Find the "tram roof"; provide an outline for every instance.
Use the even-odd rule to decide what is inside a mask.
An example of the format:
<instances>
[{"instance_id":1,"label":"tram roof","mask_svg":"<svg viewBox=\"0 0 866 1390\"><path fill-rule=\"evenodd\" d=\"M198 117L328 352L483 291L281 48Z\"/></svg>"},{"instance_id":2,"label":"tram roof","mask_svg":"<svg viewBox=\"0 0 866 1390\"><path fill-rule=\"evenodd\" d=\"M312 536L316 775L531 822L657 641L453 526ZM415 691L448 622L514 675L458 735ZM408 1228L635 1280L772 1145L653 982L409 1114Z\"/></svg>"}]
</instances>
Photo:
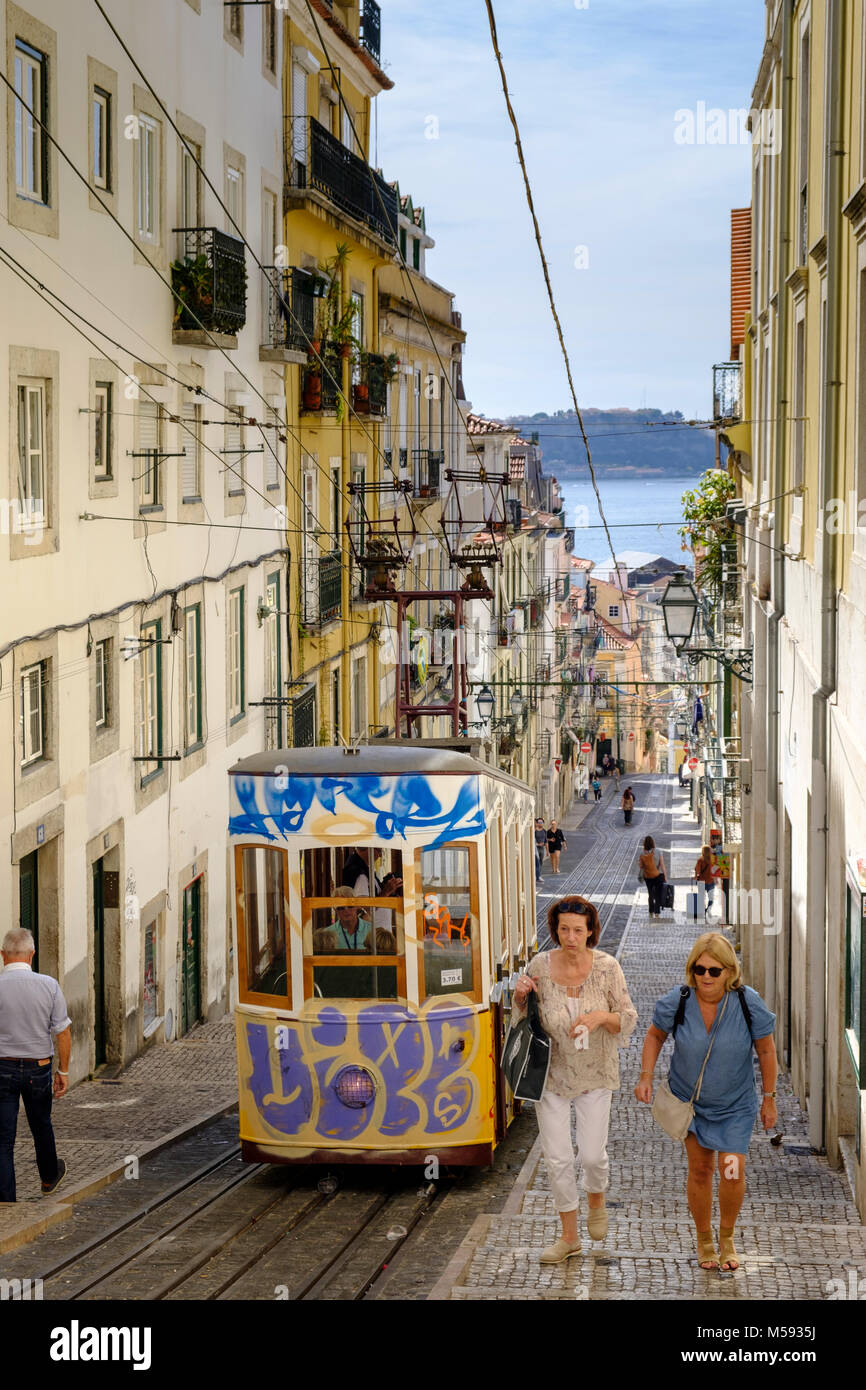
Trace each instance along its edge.
<instances>
[{"instance_id":1,"label":"tram roof","mask_svg":"<svg viewBox=\"0 0 866 1390\"><path fill-rule=\"evenodd\" d=\"M526 784L499 769L468 754L454 749L434 748L407 742L405 746L362 745L351 756L341 747L291 748L265 751L242 759L228 770L230 775L315 777L428 775L479 775L502 781L528 792Z\"/></svg>"}]
</instances>

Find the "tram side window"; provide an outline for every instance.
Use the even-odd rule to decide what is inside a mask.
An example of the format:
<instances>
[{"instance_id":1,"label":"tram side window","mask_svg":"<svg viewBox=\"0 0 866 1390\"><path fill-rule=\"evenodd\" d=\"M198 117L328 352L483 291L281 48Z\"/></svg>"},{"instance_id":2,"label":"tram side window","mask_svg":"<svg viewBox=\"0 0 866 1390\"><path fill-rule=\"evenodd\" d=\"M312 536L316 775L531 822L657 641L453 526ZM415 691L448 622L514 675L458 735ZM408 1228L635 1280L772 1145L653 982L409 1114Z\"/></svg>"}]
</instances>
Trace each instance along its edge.
<instances>
[{"instance_id":1,"label":"tram side window","mask_svg":"<svg viewBox=\"0 0 866 1390\"><path fill-rule=\"evenodd\" d=\"M245 938L246 987L249 993L284 996L288 994L285 916L284 869L284 853L280 850L246 847L242 851L242 873L241 896L243 929Z\"/></svg>"},{"instance_id":2,"label":"tram side window","mask_svg":"<svg viewBox=\"0 0 866 1390\"><path fill-rule=\"evenodd\" d=\"M474 994L475 984L473 954L478 942L478 908L475 875L475 846L447 847L421 852L421 861L424 931L425 996L458 993Z\"/></svg>"}]
</instances>

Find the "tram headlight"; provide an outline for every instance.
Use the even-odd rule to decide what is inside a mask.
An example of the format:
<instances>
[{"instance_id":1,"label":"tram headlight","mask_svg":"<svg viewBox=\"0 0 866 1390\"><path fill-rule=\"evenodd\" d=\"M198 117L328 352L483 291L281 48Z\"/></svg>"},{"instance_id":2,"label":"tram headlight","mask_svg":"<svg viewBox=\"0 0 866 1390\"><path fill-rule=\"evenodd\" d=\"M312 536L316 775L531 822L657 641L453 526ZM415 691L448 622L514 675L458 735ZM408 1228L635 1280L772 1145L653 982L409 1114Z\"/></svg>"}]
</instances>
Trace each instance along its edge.
<instances>
[{"instance_id":1,"label":"tram headlight","mask_svg":"<svg viewBox=\"0 0 866 1390\"><path fill-rule=\"evenodd\" d=\"M339 1100L348 1108L359 1109L364 1108L373 1102L376 1092L375 1080L368 1070L359 1066L346 1066L340 1070L333 1082L333 1088Z\"/></svg>"}]
</instances>

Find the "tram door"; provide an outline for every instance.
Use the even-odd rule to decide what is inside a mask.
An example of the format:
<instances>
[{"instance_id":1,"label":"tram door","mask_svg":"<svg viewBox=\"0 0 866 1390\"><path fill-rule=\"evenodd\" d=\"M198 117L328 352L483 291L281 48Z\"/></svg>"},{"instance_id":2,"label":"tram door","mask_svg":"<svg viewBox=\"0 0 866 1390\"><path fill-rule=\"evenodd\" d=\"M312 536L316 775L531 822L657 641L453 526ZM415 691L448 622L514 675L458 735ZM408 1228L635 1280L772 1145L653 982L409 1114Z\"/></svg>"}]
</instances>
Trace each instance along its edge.
<instances>
[{"instance_id":1,"label":"tram door","mask_svg":"<svg viewBox=\"0 0 866 1390\"><path fill-rule=\"evenodd\" d=\"M181 989L181 1032L186 1033L200 1018L200 940L201 878L197 878L184 889L183 906L182 982Z\"/></svg>"}]
</instances>

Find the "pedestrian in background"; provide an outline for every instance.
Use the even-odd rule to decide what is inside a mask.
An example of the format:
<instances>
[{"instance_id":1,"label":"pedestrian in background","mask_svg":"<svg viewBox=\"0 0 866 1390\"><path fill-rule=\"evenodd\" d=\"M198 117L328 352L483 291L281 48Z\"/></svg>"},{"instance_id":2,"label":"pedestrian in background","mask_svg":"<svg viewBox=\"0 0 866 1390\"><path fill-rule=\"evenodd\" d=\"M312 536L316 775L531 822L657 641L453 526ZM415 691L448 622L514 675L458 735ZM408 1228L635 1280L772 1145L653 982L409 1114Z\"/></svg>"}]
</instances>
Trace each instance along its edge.
<instances>
[{"instance_id":1,"label":"pedestrian in background","mask_svg":"<svg viewBox=\"0 0 866 1390\"><path fill-rule=\"evenodd\" d=\"M660 851L656 850L653 838L647 835L643 843L643 851L639 858L639 879L645 882L647 887L650 918L660 918L662 897L665 880L665 869L663 857Z\"/></svg>"},{"instance_id":2,"label":"pedestrian in background","mask_svg":"<svg viewBox=\"0 0 866 1390\"><path fill-rule=\"evenodd\" d=\"M537 817L535 823L535 848L536 870L536 884L540 885L543 881L541 871L544 858L547 851L547 833L544 826L544 821L542 817Z\"/></svg>"},{"instance_id":3,"label":"pedestrian in background","mask_svg":"<svg viewBox=\"0 0 866 1390\"><path fill-rule=\"evenodd\" d=\"M705 918L714 902L714 893L718 872L709 845L703 845L700 856L695 865L693 878L705 886L705 905L704 912Z\"/></svg>"},{"instance_id":4,"label":"pedestrian in background","mask_svg":"<svg viewBox=\"0 0 866 1390\"><path fill-rule=\"evenodd\" d=\"M35 1146L36 1160L44 1196L54 1192L66 1176L67 1164L57 1157L55 1138L51 1121L53 1034L56 1038L60 1063L53 1080L53 1095L60 1097L67 1092L71 1046L71 1025L64 996L56 979L31 971L36 944L30 931L20 928L7 931L2 944L3 971L0 975L0 1202L16 1202L14 1151L20 1100L24 1108Z\"/></svg>"},{"instance_id":5,"label":"pedestrian in background","mask_svg":"<svg viewBox=\"0 0 866 1390\"><path fill-rule=\"evenodd\" d=\"M621 801L621 807L624 813L624 823L627 825L631 823L634 806L634 797L631 788L627 787L622 796Z\"/></svg>"},{"instance_id":6,"label":"pedestrian in background","mask_svg":"<svg viewBox=\"0 0 866 1390\"><path fill-rule=\"evenodd\" d=\"M614 764L613 773L616 791L619 791L621 772L618 762Z\"/></svg>"},{"instance_id":7,"label":"pedestrian in background","mask_svg":"<svg viewBox=\"0 0 866 1390\"><path fill-rule=\"evenodd\" d=\"M609 776L610 766L610 756L606 753L603 757L603 761L602 765L603 775L605 777Z\"/></svg>"},{"instance_id":8,"label":"pedestrian in background","mask_svg":"<svg viewBox=\"0 0 866 1390\"><path fill-rule=\"evenodd\" d=\"M597 802L601 800L602 792L601 783L597 777L593 782L593 789L595 801Z\"/></svg>"},{"instance_id":9,"label":"pedestrian in background","mask_svg":"<svg viewBox=\"0 0 866 1390\"><path fill-rule=\"evenodd\" d=\"M740 967L731 944L720 933L708 932L697 938L688 957L685 974L687 992L677 985L658 1001L644 1042L639 1081L633 1092L639 1103L651 1103L653 1070L667 1035L673 1030L674 1047L667 1084L680 1101L691 1098L706 1057L706 1066L685 1144L688 1160L687 1202L696 1227L698 1262L701 1269L733 1271L740 1266L732 1235L745 1193L745 1159L758 1109L751 1055L753 1045L760 1065L763 1090L760 1114L765 1131L777 1126L776 1085L778 1066L773 1036L775 1017L755 990L743 985ZM717 1153L719 1177L719 1251L715 1249L712 1228L714 1160Z\"/></svg>"},{"instance_id":10,"label":"pedestrian in background","mask_svg":"<svg viewBox=\"0 0 866 1390\"><path fill-rule=\"evenodd\" d=\"M539 1256L541 1264L561 1263L581 1251L578 1229L578 1193L571 1133L571 1110L575 1111L578 1153L582 1168L581 1184L588 1200L587 1229L592 1240L604 1240L609 1226L604 1194L610 1182L607 1143L612 1092L620 1087L618 1049L626 1045L638 1020L621 967L615 958L596 948L601 929L597 908L580 896L559 901L548 909L548 929L556 948L536 954L518 980L513 997L512 1021L524 1013L529 993L537 991L541 1021L551 1040L551 1061L545 1090L535 1112L552 1191L561 1222L561 1236Z\"/></svg>"},{"instance_id":11,"label":"pedestrian in background","mask_svg":"<svg viewBox=\"0 0 866 1390\"><path fill-rule=\"evenodd\" d=\"M562 848L568 846L562 830L557 828L557 823L553 819L547 832L547 846L551 861L551 872L556 875L560 874L559 865L559 859Z\"/></svg>"}]
</instances>

